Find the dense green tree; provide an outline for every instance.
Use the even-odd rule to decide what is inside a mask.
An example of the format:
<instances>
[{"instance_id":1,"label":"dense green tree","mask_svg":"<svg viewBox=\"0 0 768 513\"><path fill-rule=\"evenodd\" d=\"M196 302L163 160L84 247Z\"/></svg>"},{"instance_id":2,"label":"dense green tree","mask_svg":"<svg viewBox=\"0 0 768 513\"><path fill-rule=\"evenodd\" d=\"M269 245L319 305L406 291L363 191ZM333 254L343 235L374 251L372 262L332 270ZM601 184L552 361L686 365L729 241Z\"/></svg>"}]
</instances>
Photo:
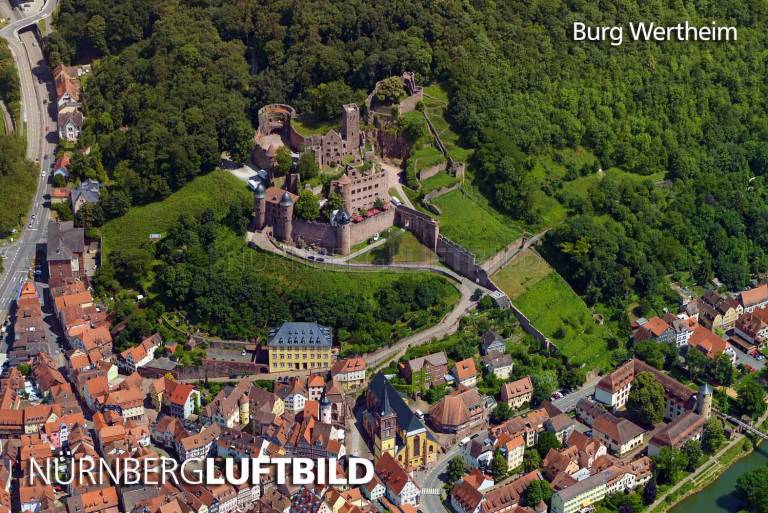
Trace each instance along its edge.
<instances>
[{"instance_id":1,"label":"dense green tree","mask_svg":"<svg viewBox=\"0 0 768 513\"><path fill-rule=\"evenodd\" d=\"M663 420L665 401L664 388L656 379L652 373L642 372L637 376L629 393L627 403L627 407L637 418L642 423L649 425L655 424Z\"/></svg>"},{"instance_id":2,"label":"dense green tree","mask_svg":"<svg viewBox=\"0 0 768 513\"><path fill-rule=\"evenodd\" d=\"M25 148L22 140L14 137L0 135L0 188L3 192L3 207L0 211L0 237L7 237L13 229L18 227L29 210L34 193L37 174L33 164L25 159Z\"/></svg>"},{"instance_id":3,"label":"dense green tree","mask_svg":"<svg viewBox=\"0 0 768 513\"><path fill-rule=\"evenodd\" d=\"M549 370L545 370L531 375L532 382L534 389L533 398L537 403L543 400L549 400L552 394L558 387L558 381L556 372Z\"/></svg>"},{"instance_id":4,"label":"dense green tree","mask_svg":"<svg viewBox=\"0 0 768 513\"><path fill-rule=\"evenodd\" d=\"M320 213L320 207L318 198L314 193L307 189L304 189L300 194L294 208L295 215L301 219L308 220L316 220Z\"/></svg>"},{"instance_id":5,"label":"dense green tree","mask_svg":"<svg viewBox=\"0 0 768 513\"><path fill-rule=\"evenodd\" d=\"M500 402L492 412L490 417L491 421L497 424L501 423L510 418L512 414L511 408L509 406L506 402Z\"/></svg>"},{"instance_id":6,"label":"dense green tree","mask_svg":"<svg viewBox=\"0 0 768 513\"><path fill-rule=\"evenodd\" d=\"M506 477L509 469L508 468L507 460L504 456L501 451L497 449L494 453L493 457L489 466L491 473L495 480L499 481Z\"/></svg>"},{"instance_id":7,"label":"dense green tree","mask_svg":"<svg viewBox=\"0 0 768 513\"><path fill-rule=\"evenodd\" d=\"M382 80L376 93L375 97L378 102L385 103L395 103L405 96L405 90L403 80L399 77L392 76Z\"/></svg>"},{"instance_id":8,"label":"dense green tree","mask_svg":"<svg viewBox=\"0 0 768 513\"><path fill-rule=\"evenodd\" d=\"M721 353L712 361L708 362L707 366L706 373L710 380L724 386L729 386L733 383L734 377L734 367L729 357L725 353Z\"/></svg>"},{"instance_id":9,"label":"dense green tree","mask_svg":"<svg viewBox=\"0 0 768 513\"><path fill-rule=\"evenodd\" d=\"M742 501L748 510L757 513L768 513L768 466L751 471L739 477L736 484L735 493L736 497Z\"/></svg>"},{"instance_id":10,"label":"dense green tree","mask_svg":"<svg viewBox=\"0 0 768 513\"><path fill-rule=\"evenodd\" d=\"M321 210L322 213L325 218L330 220L332 213L337 210L343 208L343 200L340 194L332 190L328 195L324 204Z\"/></svg>"},{"instance_id":11,"label":"dense green tree","mask_svg":"<svg viewBox=\"0 0 768 513\"><path fill-rule=\"evenodd\" d=\"M664 484L675 484L679 479L683 470L685 469L688 463L686 456L680 450L667 447L663 447L657 455L653 457L655 476L658 482Z\"/></svg>"},{"instance_id":12,"label":"dense green tree","mask_svg":"<svg viewBox=\"0 0 768 513\"><path fill-rule=\"evenodd\" d=\"M719 448L725 440L725 437L722 422L719 418L712 416L708 421L704 428L701 442L702 448L706 454L714 454Z\"/></svg>"},{"instance_id":13,"label":"dense green tree","mask_svg":"<svg viewBox=\"0 0 768 513\"><path fill-rule=\"evenodd\" d=\"M651 504L656 501L657 495L657 483L654 475L648 482L645 486L643 492L643 502L647 505Z\"/></svg>"},{"instance_id":14,"label":"dense green tree","mask_svg":"<svg viewBox=\"0 0 768 513\"><path fill-rule=\"evenodd\" d=\"M449 461L448 466L446 471L447 483L451 485L459 481L464 475L467 471L466 464L464 460L461 456L455 456Z\"/></svg>"},{"instance_id":15,"label":"dense green tree","mask_svg":"<svg viewBox=\"0 0 768 513\"><path fill-rule=\"evenodd\" d=\"M273 170L277 176L283 176L287 174L291 171L293 163L290 149L286 146L281 146L277 151L276 155L275 164Z\"/></svg>"},{"instance_id":16,"label":"dense green tree","mask_svg":"<svg viewBox=\"0 0 768 513\"><path fill-rule=\"evenodd\" d=\"M766 408L765 398L766 394L765 390L760 384L753 380L747 380L737 389L738 395L737 406L742 413L750 416L753 418L757 418L765 412Z\"/></svg>"},{"instance_id":17,"label":"dense green tree","mask_svg":"<svg viewBox=\"0 0 768 513\"><path fill-rule=\"evenodd\" d=\"M129 209L131 202L130 195L123 191L118 189L110 189L108 193L102 196L101 202L102 210L106 218L112 218L124 215Z\"/></svg>"},{"instance_id":18,"label":"dense green tree","mask_svg":"<svg viewBox=\"0 0 768 513\"><path fill-rule=\"evenodd\" d=\"M336 80L328 83L322 83L312 88L307 91L307 103L308 111L318 119L325 120L339 119L341 116L342 105L347 104L361 102L364 98L364 94L357 93L343 80Z\"/></svg>"},{"instance_id":19,"label":"dense green tree","mask_svg":"<svg viewBox=\"0 0 768 513\"><path fill-rule=\"evenodd\" d=\"M635 356L652 366L658 369L663 369L665 365L665 355L662 347L666 344L660 344L655 341L648 340L637 343L634 348Z\"/></svg>"},{"instance_id":20,"label":"dense green tree","mask_svg":"<svg viewBox=\"0 0 768 513\"><path fill-rule=\"evenodd\" d=\"M530 472L540 467L542 458L539 454L538 450L526 450L524 454L524 468L525 472Z\"/></svg>"},{"instance_id":21,"label":"dense green tree","mask_svg":"<svg viewBox=\"0 0 768 513\"><path fill-rule=\"evenodd\" d=\"M233 121L224 128L224 132L222 144L229 150L233 161L239 163L244 163L249 161L253 147L253 129L248 121L243 119L233 120Z\"/></svg>"},{"instance_id":22,"label":"dense green tree","mask_svg":"<svg viewBox=\"0 0 768 513\"><path fill-rule=\"evenodd\" d=\"M544 431L539 434L538 440L535 447L539 455L544 458L551 449L558 449L562 447L561 442L557 438L555 434L549 431Z\"/></svg>"},{"instance_id":23,"label":"dense green tree","mask_svg":"<svg viewBox=\"0 0 768 513\"><path fill-rule=\"evenodd\" d=\"M548 503L553 493L553 491L549 483L545 480L533 480L525 490L526 502L530 507L535 507L538 503L543 502Z\"/></svg>"},{"instance_id":24,"label":"dense green tree","mask_svg":"<svg viewBox=\"0 0 768 513\"><path fill-rule=\"evenodd\" d=\"M695 347L689 347L685 355L685 364L691 379L695 381L706 369L709 364L709 360L705 354L702 351Z\"/></svg>"},{"instance_id":25,"label":"dense green tree","mask_svg":"<svg viewBox=\"0 0 768 513\"><path fill-rule=\"evenodd\" d=\"M688 440L681 449L687 460L686 470L691 472L697 469L705 459L701 444L698 440Z\"/></svg>"},{"instance_id":26,"label":"dense green tree","mask_svg":"<svg viewBox=\"0 0 768 513\"><path fill-rule=\"evenodd\" d=\"M297 171L303 180L308 180L318 176L319 170L313 153L308 151L301 154L297 166Z\"/></svg>"},{"instance_id":27,"label":"dense green tree","mask_svg":"<svg viewBox=\"0 0 768 513\"><path fill-rule=\"evenodd\" d=\"M103 224L105 219L101 204L97 203L84 203L78 210L74 217L75 225L81 227L88 229L98 227Z\"/></svg>"}]
</instances>

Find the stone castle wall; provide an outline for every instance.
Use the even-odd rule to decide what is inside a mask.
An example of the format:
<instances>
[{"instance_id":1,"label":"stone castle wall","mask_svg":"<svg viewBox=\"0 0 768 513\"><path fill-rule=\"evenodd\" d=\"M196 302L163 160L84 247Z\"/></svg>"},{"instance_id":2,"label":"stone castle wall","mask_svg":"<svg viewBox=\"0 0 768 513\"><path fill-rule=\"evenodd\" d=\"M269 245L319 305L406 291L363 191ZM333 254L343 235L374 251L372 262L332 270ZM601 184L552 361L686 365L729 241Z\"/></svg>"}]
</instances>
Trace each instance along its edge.
<instances>
[{"instance_id":1,"label":"stone castle wall","mask_svg":"<svg viewBox=\"0 0 768 513\"><path fill-rule=\"evenodd\" d=\"M293 219L292 242L298 247L304 247L310 245L319 246L338 253L341 252L341 227L325 223ZM350 244L353 245L371 238L374 234L382 232L394 224L395 214L395 208L390 209L370 218L366 218L358 223L350 223Z\"/></svg>"},{"instance_id":2,"label":"stone castle wall","mask_svg":"<svg viewBox=\"0 0 768 513\"><path fill-rule=\"evenodd\" d=\"M418 211L402 205L397 207L394 220L394 224L411 232L418 240L432 251L436 250L439 233L439 224L431 217Z\"/></svg>"},{"instance_id":3,"label":"stone castle wall","mask_svg":"<svg viewBox=\"0 0 768 513\"><path fill-rule=\"evenodd\" d=\"M375 216L365 219L358 223L352 223L350 226L350 240L352 246L370 238L376 233L380 233L394 225L396 208L390 208L389 210L382 212Z\"/></svg>"}]
</instances>

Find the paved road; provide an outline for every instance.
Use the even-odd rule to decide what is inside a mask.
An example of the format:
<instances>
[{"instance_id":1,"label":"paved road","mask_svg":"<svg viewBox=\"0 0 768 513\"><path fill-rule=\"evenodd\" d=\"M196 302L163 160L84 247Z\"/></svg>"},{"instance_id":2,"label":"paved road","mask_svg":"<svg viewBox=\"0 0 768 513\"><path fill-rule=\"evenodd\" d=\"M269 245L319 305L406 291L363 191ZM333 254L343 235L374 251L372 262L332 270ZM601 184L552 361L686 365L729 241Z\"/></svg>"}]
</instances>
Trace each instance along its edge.
<instances>
[{"instance_id":1,"label":"paved road","mask_svg":"<svg viewBox=\"0 0 768 513\"><path fill-rule=\"evenodd\" d=\"M601 377L597 376L583 385L580 389L557 400L553 401L553 404L558 408L564 412L574 410L579 400L593 395L595 390L596 384L600 381Z\"/></svg>"},{"instance_id":2,"label":"paved road","mask_svg":"<svg viewBox=\"0 0 768 513\"><path fill-rule=\"evenodd\" d=\"M431 513L449 513L442 502L442 494L433 493L438 490L442 490L445 483L441 480L441 476L447 471L448 464L453 457L459 454L461 448L457 446L444 453L433 468L429 470L423 478L419 479L420 476L416 476L417 482L426 493L422 493L422 504L424 511Z\"/></svg>"},{"instance_id":3,"label":"paved road","mask_svg":"<svg viewBox=\"0 0 768 513\"><path fill-rule=\"evenodd\" d=\"M28 31L19 36L19 30L50 16L56 6L56 0L47 0L41 11L22 13L14 9L12 20L0 30L0 36L7 41L19 73L22 104L22 115L16 126L27 138L27 158L38 163L38 172L47 171L54 154L56 145L56 123L55 112L51 103L54 93L51 74L46 65L40 48L33 34ZM29 227L29 221L13 243L3 246L1 250L4 254L4 271L0 278L0 320L5 318L14 300L20 284L26 279L33 261L37 244L45 240L49 212L43 200L48 188L47 177L39 179L29 218L34 217ZM50 127L54 132L45 132Z\"/></svg>"}]
</instances>

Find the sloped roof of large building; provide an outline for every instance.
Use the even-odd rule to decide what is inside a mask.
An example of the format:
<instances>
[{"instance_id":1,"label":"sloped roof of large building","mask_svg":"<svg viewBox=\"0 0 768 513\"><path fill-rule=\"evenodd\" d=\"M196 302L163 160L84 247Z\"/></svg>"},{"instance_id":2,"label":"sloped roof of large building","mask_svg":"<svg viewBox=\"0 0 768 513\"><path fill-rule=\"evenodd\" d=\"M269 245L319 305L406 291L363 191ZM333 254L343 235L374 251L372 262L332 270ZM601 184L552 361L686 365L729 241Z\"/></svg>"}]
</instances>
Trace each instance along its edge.
<instances>
[{"instance_id":1,"label":"sloped roof of large building","mask_svg":"<svg viewBox=\"0 0 768 513\"><path fill-rule=\"evenodd\" d=\"M433 366L438 366L447 365L448 362L447 357L444 351L431 354L410 360L406 362L412 372L417 372L423 367L426 362Z\"/></svg>"},{"instance_id":2,"label":"sloped roof of large building","mask_svg":"<svg viewBox=\"0 0 768 513\"><path fill-rule=\"evenodd\" d=\"M610 413L606 413L596 418L593 428L607 435L614 441L620 444L624 444L642 435L646 430L626 419L619 418Z\"/></svg>"},{"instance_id":3,"label":"sloped roof of large building","mask_svg":"<svg viewBox=\"0 0 768 513\"><path fill-rule=\"evenodd\" d=\"M272 347L290 348L297 347L313 347L330 348L332 344L332 333L329 327L322 326L316 323L304 322L286 322L278 328L270 331L268 345Z\"/></svg>"},{"instance_id":4,"label":"sloped roof of large building","mask_svg":"<svg viewBox=\"0 0 768 513\"><path fill-rule=\"evenodd\" d=\"M695 392L673 378L638 359L633 359L628 361L609 374L603 377L597 385L597 387L610 393L615 393L633 381L637 375L643 372L651 372L664 388L666 396L672 398L678 402L685 403L691 400L694 396Z\"/></svg>"},{"instance_id":5,"label":"sloped roof of large building","mask_svg":"<svg viewBox=\"0 0 768 513\"><path fill-rule=\"evenodd\" d=\"M726 342L710 330L703 326L697 326L691 335L688 342L689 346L698 348L712 360L726 349Z\"/></svg>"},{"instance_id":6,"label":"sloped roof of large building","mask_svg":"<svg viewBox=\"0 0 768 513\"><path fill-rule=\"evenodd\" d=\"M692 412L686 412L669 423L652 437L651 442L659 446L666 446L670 447L678 445L686 440L694 433L698 430L703 428L707 421L706 418Z\"/></svg>"},{"instance_id":7,"label":"sloped roof of large building","mask_svg":"<svg viewBox=\"0 0 768 513\"><path fill-rule=\"evenodd\" d=\"M501 399L506 401L507 400L529 394L533 392L533 385L530 376L526 376L513 382L503 384L501 391Z\"/></svg>"},{"instance_id":8,"label":"sloped roof of large building","mask_svg":"<svg viewBox=\"0 0 768 513\"><path fill-rule=\"evenodd\" d=\"M739 299L742 305L746 308L768 301L768 284L762 284L757 287L744 291L739 294Z\"/></svg>"},{"instance_id":9,"label":"sloped roof of large building","mask_svg":"<svg viewBox=\"0 0 768 513\"><path fill-rule=\"evenodd\" d=\"M536 480L544 480L539 470L535 470L505 485L490 490L486 493L485 500L483 504L483 513L492 513L505 510L511 506L519 504L521 498L530 483Z\"/></svg>"},{"instance_id":10,"label":"sloped roof of large building","mask_svg":"<svg viewBox=\"0 0 768 513\"><path fill-rule=\"evenodd\" d=\"M47 245L47 261L70 261L76 253L83 253L85 245L84 242L84 229L74 227L74 222L55 222L51 221L48 226Z\"/></svg>"}]
</instances>

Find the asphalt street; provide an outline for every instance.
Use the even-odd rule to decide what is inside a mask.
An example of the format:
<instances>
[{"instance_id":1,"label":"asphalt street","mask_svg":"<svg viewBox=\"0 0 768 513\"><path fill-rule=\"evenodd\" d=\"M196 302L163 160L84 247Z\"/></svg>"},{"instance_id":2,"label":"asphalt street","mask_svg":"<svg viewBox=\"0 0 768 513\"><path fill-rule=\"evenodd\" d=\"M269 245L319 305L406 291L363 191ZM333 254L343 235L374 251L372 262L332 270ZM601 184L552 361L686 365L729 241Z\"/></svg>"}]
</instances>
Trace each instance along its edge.
<instances>
[{"instance_id":1,"label":"asphalt street","mask_svg":"<svg viewBox=\"0 0 768 513\"><path fill-rule=\"evenodd\" d=\"M35 253L38 245L45 242L49 213L45 198L48 191L49 170L55 151L57 139L55 103L55 93L51 74L46 64L38 41L31 30L20 31L51 15L56 6L56 0L47 0L37 12L22 12L17 9L9 10L8 0L2 0L4 13L11 12L11 18L7 25L0 30L0 36L7 41L19 73L21 94L21 119L17 121L17 130L27 138L27 158L36 163L39 171L38 184L30 212L21 232L16 234L13 241L0 247L4 262L4 271L0 277L0 319L5 319L9 313L21 284L27 279L33 269ZM6 347L0 347L4 353Z\"/></svg>"}]
</instances>

